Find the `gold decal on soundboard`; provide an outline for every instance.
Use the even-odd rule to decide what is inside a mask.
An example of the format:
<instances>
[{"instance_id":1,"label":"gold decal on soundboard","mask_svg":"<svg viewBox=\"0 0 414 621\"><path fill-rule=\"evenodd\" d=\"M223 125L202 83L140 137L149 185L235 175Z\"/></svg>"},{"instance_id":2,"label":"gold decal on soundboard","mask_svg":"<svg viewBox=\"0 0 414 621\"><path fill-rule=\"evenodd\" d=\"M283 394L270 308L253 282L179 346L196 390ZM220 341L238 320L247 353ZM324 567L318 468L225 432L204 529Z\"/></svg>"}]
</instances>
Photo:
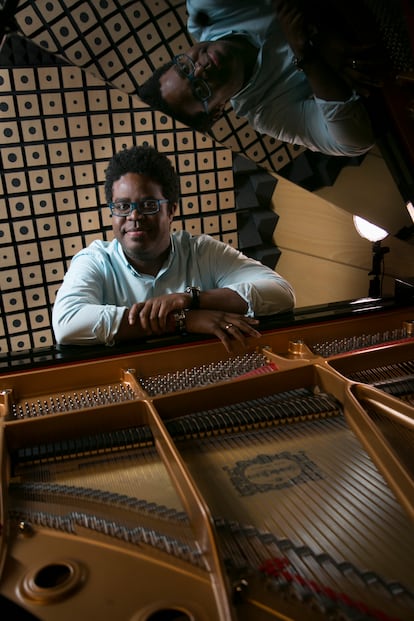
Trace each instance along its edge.
<instances>
[{"instance_id":1,"label":"gold decal on soundboard","mask_svg":"<svg viewBox=\"0 0 414 621\"><path fill-rule=\"evenodd\" d=\"M324 478L322 473L315 463L310 460L303 451L295 453L285 452L271 455L259 454L253 459L239 461L233 466L224 466L223 469L228 472L232 483L239 493L244 496L267 492L271 490L278 490Z\"/></svg>"}]
</instances>

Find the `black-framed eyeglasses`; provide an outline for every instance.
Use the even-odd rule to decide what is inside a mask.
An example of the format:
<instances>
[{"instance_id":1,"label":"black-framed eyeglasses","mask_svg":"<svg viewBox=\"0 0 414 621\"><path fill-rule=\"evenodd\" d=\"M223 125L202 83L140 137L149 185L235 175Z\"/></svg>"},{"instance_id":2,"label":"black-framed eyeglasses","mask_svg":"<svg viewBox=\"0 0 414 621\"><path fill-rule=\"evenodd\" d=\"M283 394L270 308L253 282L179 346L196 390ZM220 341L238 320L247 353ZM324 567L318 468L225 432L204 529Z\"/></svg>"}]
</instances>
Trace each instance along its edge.
<instances>
[{"instance_id":1,"label":"black-framed eyeglasses","mask_svg":"<svg viewBox=\"0 0 414 621\"><path fill-rule=\"evenodd\" d=\"M108 205L111 211L112 215L120 217L127 217L135 210L142 215L154 215L160 211L161 204L169 203L169 199L145 199L145 200L136 202L128 201L120 201L110 202Z\"/></svg>"},{"instance_id":2,"label":"black-framed eyeglasses","mask_svg":"<svg viewBox=\"0 0 414 621\"><path fill-rule=\"evenodd\" d=\"M177 69L180 75L189 80L193 94L203 105L205 113L209 114L207 100L213 95L207 82L203 79L194 77L196 66L192 59L187 54L179 54L173 58L173 62Z\"/></svg>"}]
</instances>

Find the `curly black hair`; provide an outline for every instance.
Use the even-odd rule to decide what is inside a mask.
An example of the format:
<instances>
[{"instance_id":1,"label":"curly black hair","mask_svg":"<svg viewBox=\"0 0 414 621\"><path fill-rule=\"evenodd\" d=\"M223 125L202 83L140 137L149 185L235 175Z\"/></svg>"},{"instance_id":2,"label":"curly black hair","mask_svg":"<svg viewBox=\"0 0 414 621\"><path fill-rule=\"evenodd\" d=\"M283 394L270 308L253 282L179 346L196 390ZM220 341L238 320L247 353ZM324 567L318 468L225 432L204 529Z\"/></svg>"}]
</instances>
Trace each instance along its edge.
<instances>
[{"instance_id":1,"label":"curly black hair","mask_svg":"<svg viewBox=\"0 0 414 621\"><path fill-rule=\"evenodd\" d=\"M139 87L138 94L141 100L153 108L163 113L193 129L205 133L209 132L213 126L213 121L209 114L205 112L200 112L193 115L188 115L175 111L166 103L161 94L160 89L160 78L174 63L171 61L155 70L151 77Z\"/></svg>"},{"instance_id":2,"label":"curly black hair","mask_svg":"<svg viewBox=\"0 0 414 621\"><path fill-rule=\"evenodd\" d=\"M114 155L109 162L105 172L105 182L104 187L106 202L112 202L112 193L113 183L118 180L122 176L128 173L136 173L146 175L152 180L161 186L163 195L172 204L178 202L180 189L179 184L179 178L171 162L167 156L158 152L155 148L148 145L142 146L134 146L123 149Z\"/></svg>"}]
</instances>

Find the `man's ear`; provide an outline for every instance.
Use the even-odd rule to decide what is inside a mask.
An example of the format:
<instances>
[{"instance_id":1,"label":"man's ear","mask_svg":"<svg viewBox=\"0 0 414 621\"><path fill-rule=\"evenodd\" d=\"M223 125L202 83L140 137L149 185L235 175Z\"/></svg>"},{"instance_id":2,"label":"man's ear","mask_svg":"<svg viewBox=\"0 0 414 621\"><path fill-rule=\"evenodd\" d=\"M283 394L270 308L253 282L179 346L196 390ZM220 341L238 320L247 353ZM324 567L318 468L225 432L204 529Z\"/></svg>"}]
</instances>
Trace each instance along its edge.
<instances>
[{"instance_id":1,"label":"man's ear","mask_svg":"<svg viewBox=\"0 0 414 621\"><path fill-rule=\"evenodd\" d=\"M169 213L171 220L172 220L178 208L178 204L176 203L169 203L168 207L169 209Z\"/></svg>"},{"instance_id":2,"label":"man's ear","mask_svg":"<svg viewBox=\"0 0 414 621\"><path fill-rule=\"evenodd\" d=\"M212 124L216 122L223 116L226 104L222 104L215 106L214 110L212 110L210 117L211 122Z\"/></svg>"}]
</instances>

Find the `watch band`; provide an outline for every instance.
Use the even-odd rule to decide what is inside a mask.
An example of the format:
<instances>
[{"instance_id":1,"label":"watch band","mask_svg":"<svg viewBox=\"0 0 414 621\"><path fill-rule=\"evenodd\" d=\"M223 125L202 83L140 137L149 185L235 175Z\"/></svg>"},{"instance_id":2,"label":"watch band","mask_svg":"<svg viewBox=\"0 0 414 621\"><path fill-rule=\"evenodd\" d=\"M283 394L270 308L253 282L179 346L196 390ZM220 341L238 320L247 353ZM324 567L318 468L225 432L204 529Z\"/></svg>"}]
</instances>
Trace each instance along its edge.
<instances>
[{"instance_id":1,"label":"watch band","mask_svg":"<svg viewBox=\"0 0 414 621\"><path fill-rule=\"evenodd\" d=\"M192 300L190 305L188 308L192 310L196 310L200 308L200 288L195 286L190 286L186 287L185 292L191 294L192 296Z\"/></svg>"}]
</instances>

